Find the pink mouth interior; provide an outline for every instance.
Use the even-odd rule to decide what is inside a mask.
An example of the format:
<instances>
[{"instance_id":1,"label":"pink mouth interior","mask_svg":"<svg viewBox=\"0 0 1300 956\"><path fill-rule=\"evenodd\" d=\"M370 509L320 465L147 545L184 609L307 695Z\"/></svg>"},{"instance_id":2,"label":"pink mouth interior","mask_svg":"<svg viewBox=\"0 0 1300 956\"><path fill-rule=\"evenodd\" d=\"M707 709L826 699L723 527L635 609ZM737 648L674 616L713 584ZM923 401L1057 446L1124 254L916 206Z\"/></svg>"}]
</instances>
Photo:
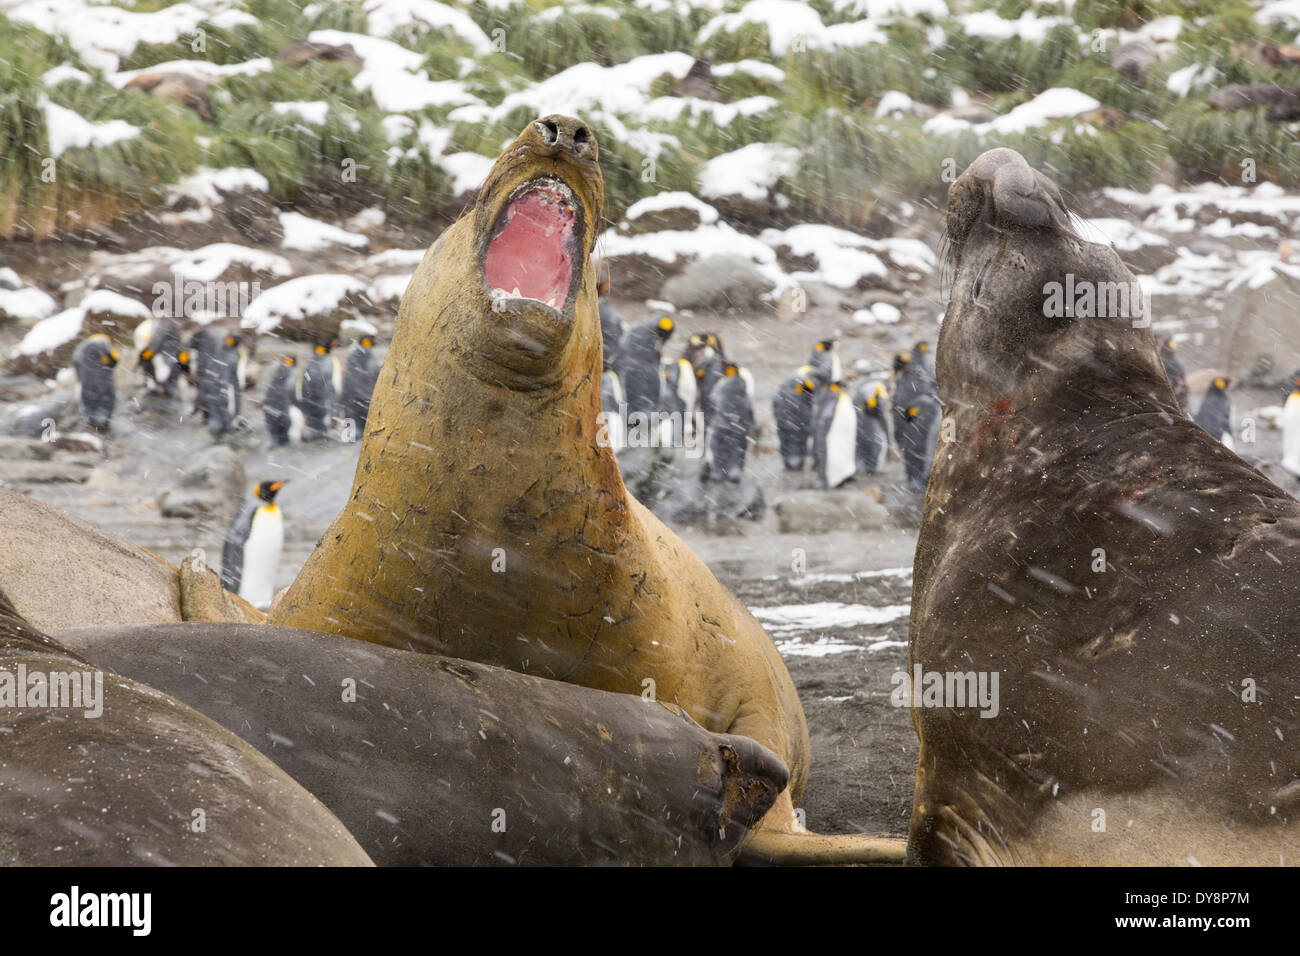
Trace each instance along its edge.
<instances>
[{"instance_id":1,"label":"pink mouth interior","mask_svg":"<svg viewBox=\"0 0 1300 956\"><path fill-rule=\"evenodd\" d=\"M529 297L560 308L565 304L573 272L573 259L570 251L575 223L575 210L565 195L554 187L540 186L528 191L511 202L500 218L487 250L484 266L486 280L490 286L514 297Z\"/></svg>"}]
</instances>

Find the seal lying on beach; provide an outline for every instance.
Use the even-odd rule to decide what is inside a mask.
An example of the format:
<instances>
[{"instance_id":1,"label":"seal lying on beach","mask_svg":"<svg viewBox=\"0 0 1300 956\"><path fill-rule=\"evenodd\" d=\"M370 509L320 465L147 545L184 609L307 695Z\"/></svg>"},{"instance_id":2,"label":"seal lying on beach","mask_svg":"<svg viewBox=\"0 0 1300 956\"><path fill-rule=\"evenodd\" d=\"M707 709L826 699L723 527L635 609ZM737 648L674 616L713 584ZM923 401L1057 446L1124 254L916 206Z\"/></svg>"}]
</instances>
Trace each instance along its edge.
<instances>
[{"instance_id":1,"label":"seal lying on beach","mask_svg":"<svg viewBox=\"0 0 1300 956\"><path fill-rule=\"evenodd\" d=\"M369 865L369 858L340 822L322 804L257 751L203 715L135 680L96 668L32 626L16 612L7 595L0 593L0 798L0 864L25 866L226 865Z\"/></svg>"},{"instance_id":2,"label":"seal lying on beach","mask_svg":"<svg viewBox=\"0 0 1300 956\"><path fill-rule=\"evenodd\" d=\"M1081 240L1055 186L1010 149L981 155L950 189L947 225L952 273L951 297L939 338L937 377L954 441L940 441L930 480L915 564L910 663L923 682L913 689L913 715L921 743L908 853L912 862L954 864L1274 864L1300 861L1300 525L1300 505L1184 416L1169 384L1131 275L1111 248ZM1094 304L1065 316L1045 304L1067 281ZM997 697L983 713L958 694L982 684Z\"/></svg>"},{"instance_id":3,"label":"seal lying on beach","mask_svg":"<svg viewBox=\"0 0 1300 956\"><path fill-rule=\"evenodd\" d=\"M790 785L763 825L774 831L797 829L793 810L807 780L809 741L801 706L783 661L760 625L681 541L625 490L612 449L598 442L602 353L592 248L601 219L603 192L596 140L588 127L571 117L549 116L530 123L494 164L472 208L430 248L403 297L394 337L376 386L350 499L292 584L270 609L269 621L485 663L609 691L651 696L680 706L710 731L748 736L777 753L790 769Z\"/></svg>"},{"instance_id":4,"label":"seal lying on beach","mask_svg":"<svg viewBox=\"0 0 1300 956\"><path fill-rule=\"evenodd\" d=\"M257 747L332 810L379 865L590 864L700 865L732 863L751 827L773 805L789 776L779 757L747 738L709 733L678 710L634 696L604 692L464 661L404 651L308 631L263 625L181 624L72 629L54 636L96 664L123 672L181 700Z\"/></svg>"}]
</instances>

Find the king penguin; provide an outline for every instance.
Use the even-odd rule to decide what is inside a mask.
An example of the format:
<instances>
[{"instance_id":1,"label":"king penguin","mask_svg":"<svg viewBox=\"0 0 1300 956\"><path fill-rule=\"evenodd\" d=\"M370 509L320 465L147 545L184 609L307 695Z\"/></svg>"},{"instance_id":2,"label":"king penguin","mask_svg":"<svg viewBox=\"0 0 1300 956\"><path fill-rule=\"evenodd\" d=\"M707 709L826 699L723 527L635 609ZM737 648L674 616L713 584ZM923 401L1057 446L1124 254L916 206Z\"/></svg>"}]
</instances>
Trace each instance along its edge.
<instances>
[{"instance_id":1,"label":"king penguin","mask_svg":"<svg viewBox=\"0 0 1300 956\"><path fill-rule=\"evenodd\" d=\"M1291 375L1292 388L1284 405L1282 418L1283 436L1283 450L1282 467L1294 476L1300 478L1300 368Z\"/></svg>"},{"instance_id":2,"label":"king penguin","mask_svg":"<svg viewBox=\"0 0 1300 956\"><path fill-rule=\"evenodd\" d=\"M283 546L284 532L283 517L274 499L286 481L264 481L254 488L254 500L246 503L228 530L223 546L221 580L224 587L263 611L269 607L274 596L276 576Z\"/></svg>"},{"instance_id":3,"label":"king penguin","mask_svg":"<svg viewBox=\"0 0 1300 956\"><path fill-rule=\"evenodd\" d=\"M1188 408L1189 392L1184 368L1175 351L1176 346L1171 336L1162 336L1158 340L1160 355L1163 366L1180 408L1185 412Z\"/></svg>"},{"instance_id":4,"label":"king penguin","mask_svg":"<svg viewBox=\"0 0 1300 956\"><path fill-rule=\"evenodd\" d=\"M340 406L340 415L353 440L359 441L363 437L372 394L380 371L380 366L372 351L376 341L373 335L364 335L354 344L347 357L342 379Z\"/></svg>"},{"instance_id":5,"label":"king penguin","mask_svg":"<svg viewBox=\"0 0 1300 956\"><path fill-rule=\"evenodd\" d=\"M750 387L740 367L730 362L723 366L721 375L713 390L710 404L713 409L713 419L707 431L706 464L707 476L711 479L733 482L741 481L753 425L753 411Z\"/></svg>"},{"instance_id":6,"label":"king penguin","mask_svg":"<svg viewBox=\"0 0 1300 956\"><path fill-rule=\"evenodd\" d=\"M297 403L297 362L294 356L284 356L273 373L263 399L263 412L272 448L302 441L305 422L303 414Z\"/></svg>"},{"instance_id":7,"label":"king penguin","mask_svg":"<svg viewBox=\"0 0 1300 956\"><path fill-rule=\"evenodd\" d=\"M881 467L889 445L888 391L881 381L868 382L858 392L855 407L857 415L857 429L856 446L857 470L864 475L875 474Z\"/></svg>"},{"instance_id":8,"label":"king penguin","mask_svg":"<svg viewBox=\"0 0 1300 956\"><path fill-rule=\"evenodd\" d=\"M804 365L780 383L773 398L773 413L776 426L780 453L786 470L802 471L807 456L814 397L817 386L811 376L813 369L811 365Z\"/></svg>"},{"instance_id":9,"label":"king penguin","mask_svg":"<svg viewBox=\"0 0 1300 956\"><path fill-rule=\"evenodd\" d=\"M192 355L192 362L197 391L196 408L205 419L212 435L220 435L230 430L240 410L240 335L213 327L206 327L197 331L191 339L188 350Z\"/></svg>"},{"instance_id":10,"label":"king penguin","mask_svg":"<svg viewBox=\"0 0 1300 956\"><path fill-rule=\"evenodd\" d=\"M1223 443L1229 450L1233 450L1231 400L1227 392L1232 383L1227 377L1219 376L1212 380L1193 420L1215 438Z\"/></svg>"},{"instance_id":11,"label":"king penguin","mask_svg":"<svg viewBox=\"0 0 1300 956\"><path fill-rule=\"evenodd\" d=\"M833 382L826 386L826 394L818 406L812 425L813 433L813 462L819 488L836 489L856 473L857 418L853 403L847 389L840 382Z\"/></svg>"},{"instance_id":12,"label":"king penguin","mask_svg":"<svg viewBox=\"0 0 1300 956\"><path fill-rule=\"evenodd\" d=\"M660 422L660 447L686 447L695 434L694 414L696 409L698 386L693 365L684 356L677 359L665 361L662 367L663 382L660 405L669 416Z\"/></svg>"},{"instance_id":13,"label":"king penguin","mask_svg":"<svg viewBox=\"0 0 1300 956\"><path fill-rule=\"evenodd\" d=\"M625 398L629 428L638 427L632 419L640 413L648 423L650 415L659 410L661 385L660 362L664 346L673 333L676 326L671 318L665 316L637 324L623 336L618 352L618 372Z\"/></svg>"},{"instance_id":14,"label":"king penguin","mask_svg":"<svg viewBox=\"0 0 1300 956\"><path fill-rule=\"evenodd\" d=\"M81 412L91 427L100 431L107 431L114 413L116 396L114 377L114 370L118 362L118 354L107 335L100 333L91 336L77 346L73 358L77 379L77 395Z\"/></svg>"},{"instance_id":15,"label":"king penguin","mask_svg":"<svg viewBox=\"0 0 1300 956\"><path fill-rule=\"evenodd\" d=\"M137 357L137 364L143 376L146 388L151 391L156 391L170 397L176 395L182 372L179 356L181 352L181 337L176 323L166 317L141 321L134 331L134 341Z\"/></svg>"},{"instance_id":16,"label":"king penguin","mask_svg":"<svg viewBox=\"0 0 1300 956\"><path fill-rule=\"evenodd\" d=\"M834 338L815 342L809 363L812 367L814 373L813 377L824 384L839 383L842 379L842 365L840 357L835 348L837 342Z\"/></svg>"},{"instance_id":17,"label":"king penguin","mask_svg":"<svg viewBox=\"0 0 1300 956\"><path fill-rule=\"evenodd\" d=\"M907 487L914 492L924 491L928 483L941 413L941 406L933 385L933 377L915 363L909 351L897 354L894 361L895 382L893 408L894 436L903 458Z\"/></svg>"},{"instance_id":18,"label":"king penguin","mask_svg":"<svg viewBox=\"0 0 1300 956\"><path fill-rule=\"evenodd\" d=\"M303 370L298 403L305 419L304 440L309 441L327 437L337 398L335 387L335 364L330 356L334 343L326 345L315 345L313 356Z\"/></svg>"}]
</instances>

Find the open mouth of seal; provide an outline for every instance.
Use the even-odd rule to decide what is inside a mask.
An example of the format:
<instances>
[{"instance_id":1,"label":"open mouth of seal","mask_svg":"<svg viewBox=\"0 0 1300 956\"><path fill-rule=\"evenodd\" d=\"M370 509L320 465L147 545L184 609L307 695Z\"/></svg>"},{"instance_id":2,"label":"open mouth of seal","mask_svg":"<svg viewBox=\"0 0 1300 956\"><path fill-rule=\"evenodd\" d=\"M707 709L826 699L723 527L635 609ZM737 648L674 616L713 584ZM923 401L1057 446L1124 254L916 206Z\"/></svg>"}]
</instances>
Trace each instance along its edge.
<instances>
[{"instance_id":1,"label":"open mouth of seal","mask_svg":"<svg viewBox=\"0 0 1300 956\"><path fill-rule=\"evenodd\" d=\"M579 209L573 191L560 179L546 177L528 182L515 191L494 224L484 257L484 276L492 297L496 299L531 300L562 311L568 302L577 269L579 224Z\"/></svg>"}]
</instances>

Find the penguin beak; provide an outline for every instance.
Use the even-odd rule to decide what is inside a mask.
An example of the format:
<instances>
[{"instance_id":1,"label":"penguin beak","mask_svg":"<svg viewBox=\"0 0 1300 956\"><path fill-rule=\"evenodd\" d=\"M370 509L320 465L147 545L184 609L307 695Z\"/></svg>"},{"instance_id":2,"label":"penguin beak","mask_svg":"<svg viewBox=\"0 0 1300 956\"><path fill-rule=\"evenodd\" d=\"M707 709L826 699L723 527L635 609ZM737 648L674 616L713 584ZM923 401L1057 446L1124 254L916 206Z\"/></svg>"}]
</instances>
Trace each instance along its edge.
<instances>
[{"instance_id":1,"label":"penguin beak","mask_svg":"<svg viewBox=\"0 0 1300 956\"><path fill-rule=\"evenodd\" d=\"M277 493L287 482L287 480L275 481L269 485L269 490L273 493Z\"/></svg>"}]
</instances>

